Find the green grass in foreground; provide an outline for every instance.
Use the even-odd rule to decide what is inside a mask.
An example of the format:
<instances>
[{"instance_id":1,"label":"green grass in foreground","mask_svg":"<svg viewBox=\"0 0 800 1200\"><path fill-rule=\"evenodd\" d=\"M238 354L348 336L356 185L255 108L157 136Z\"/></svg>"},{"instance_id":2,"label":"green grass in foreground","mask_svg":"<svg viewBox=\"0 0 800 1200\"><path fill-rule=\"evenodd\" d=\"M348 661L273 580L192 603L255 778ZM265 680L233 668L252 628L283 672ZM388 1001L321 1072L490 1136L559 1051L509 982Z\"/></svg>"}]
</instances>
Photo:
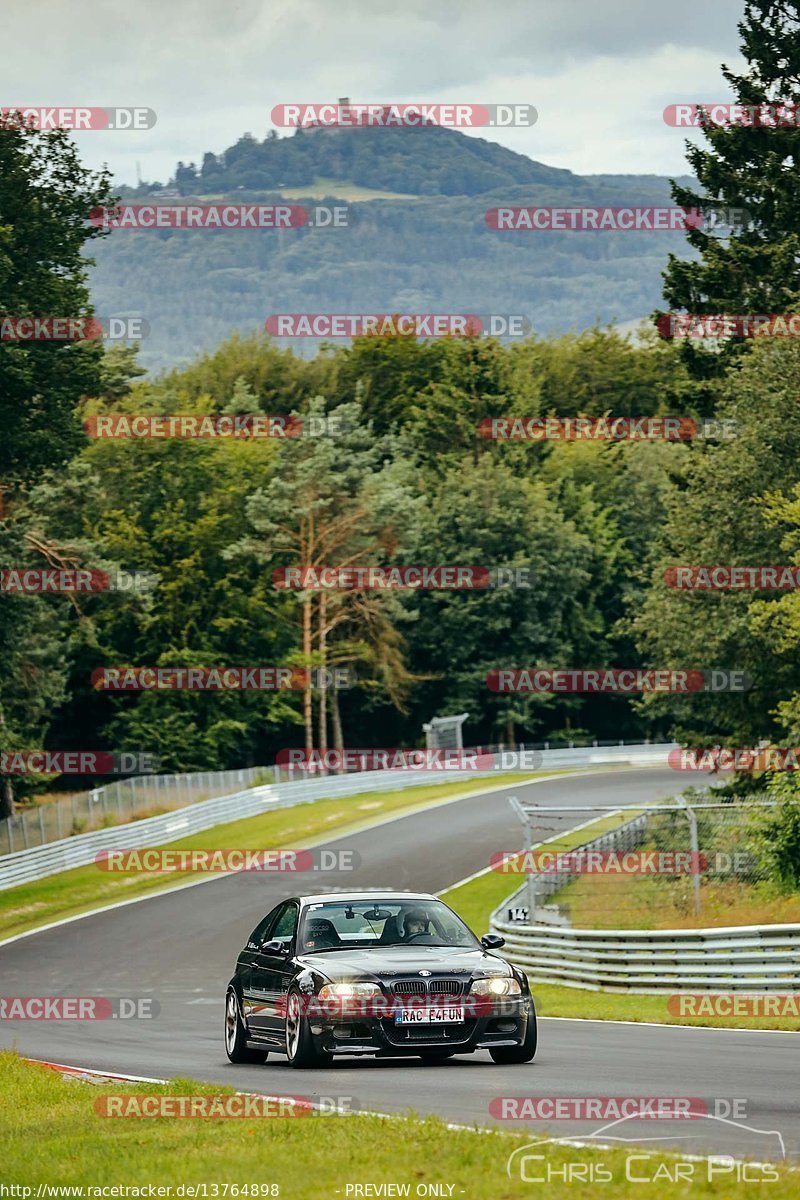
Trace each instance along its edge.
<instances>
[{"instance_id":1,"label":"green grass in foreground","mask_svg":"<svg viewBox=\"0 0 800 1200\"><path fill-rule=\"evenodd\" d=\"M425 808L449 798L495 786L509 786L539 777L563 774L557 771L505 775L502 780L487 778L441 784L415 786L397 791L364 793L303 804L228 823L168 844L172 849L239 849L304 848L335 834L339 836L365 828L381 818ZM156 874L130 873L110 873L92 864L0 892L0 939L41 926L46 923L132 897L161 890L201 877L201 873L183 872ZM137 847L135 823L130 826L129 849ZM287 893L295 886L289 879Z\"/></svg>"},{"instance_id":2,"label":"green grass in foreground","mask_svg":"<svg viewBox=\"0 0 800 1200\"><path fill-rule=\"evenodd\" d=\"M638 995L601 992L537 982L531 975L531 985L539 1015L690 1025L721 1028L752 1028L789 1031L800 1030L800 1017L769 1017L679 1016L671 1014L667 1007L668 995ZM522 875L488 871L471 881L441 893L443 899L480 935L488 929L490 914L509 897L522 880ZM592 823L591 829L570 832L547 841L548 850L566 851L584 843L629 818L631 813L617 817L603 817Z\"/></svg>"},{"instance_id":3,"label":"green grass in foreground","mask_svg":"<svg viewBox=\"0 0 800 1200\"><path fill-rule=\"evenodd\" d=\"M467 1129L451 1130L440 1119L415 1117L327 1116L256 1118L108 1118L97 1115L95 1104L104 1094L229 1095L233 1089L181 1080L166 1086L106 1083L98 1085L66 1080L46 1068L28 1064L7 1052L0 1054L0 1135L3 1147L3 1183L36 1189L39 1184L97 1186L170 1186L207 1184L207 1196L223 1195L223 1185L250 1185L278 1185L280 1200L314 1200L338 1194L345 1200L347 1184L408 1184L411 1197L424 1184L452 1185L451 1196L473 1200L506 1200L532 1194L534 1184L506 1175L506 1161L512 1150L538 1140L540 1131L490 1132ZM653 1178L645 1193L656 1200L677 1196L740 1198L753 1195L760 1185L735 1183L735 1173L704 1161L693 1164L693 1183L673 1183L677 1156L659 1153L630 1164L630 1175ZM612 1177L608 1194L622 1199L641 1195L642 1184L626 1177L627 1158L644 1151L585 1149L540 1143L534 1150L546 1159L529 1165L534 1174L564 1169L564 1164L583 1164L584 1178L601 1164ZM597 1183L557 1178L546 1187L548 1197L586 1200L597 1195ZM775 1200L797 1196L797 1177L776 1165L767 1193ZM312 1091L311 1081L298 1074L291 1080L295 1094ZM332 1122L320 1130L318 1121Z\"/></svg>"}]
</instances>

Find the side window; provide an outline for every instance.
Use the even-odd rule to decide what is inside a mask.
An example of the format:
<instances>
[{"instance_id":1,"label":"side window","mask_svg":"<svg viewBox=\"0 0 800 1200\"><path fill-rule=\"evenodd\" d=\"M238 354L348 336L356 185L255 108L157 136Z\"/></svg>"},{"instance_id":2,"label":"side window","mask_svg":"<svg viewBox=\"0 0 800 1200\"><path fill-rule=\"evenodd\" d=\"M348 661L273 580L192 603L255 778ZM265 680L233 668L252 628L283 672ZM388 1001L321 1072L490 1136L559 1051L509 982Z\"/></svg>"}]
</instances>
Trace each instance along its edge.
<instances>
[{"instance_id":1,"label":"side window","mask_svg":"<svg viewBox=\"0 0 800 1200\"><path fill-rule=\"evenodd\" d=\"M285 943L290 943L293 939L296 931L298 919L298 906L290 901L285 906L270 934L271 940L279 940Z\"/></svg>"},{"instance_id":2,"label":"side window","mask_svg":"<svg viewBox=\"0 0 800 1200\"><path fill-rule=\"evenodd\" d=\"M250 949L259 947L267 937L271 926L284 905L280 904L272 909L261 921L251 934L247 944Z\"/></svg>"}]
</instances>

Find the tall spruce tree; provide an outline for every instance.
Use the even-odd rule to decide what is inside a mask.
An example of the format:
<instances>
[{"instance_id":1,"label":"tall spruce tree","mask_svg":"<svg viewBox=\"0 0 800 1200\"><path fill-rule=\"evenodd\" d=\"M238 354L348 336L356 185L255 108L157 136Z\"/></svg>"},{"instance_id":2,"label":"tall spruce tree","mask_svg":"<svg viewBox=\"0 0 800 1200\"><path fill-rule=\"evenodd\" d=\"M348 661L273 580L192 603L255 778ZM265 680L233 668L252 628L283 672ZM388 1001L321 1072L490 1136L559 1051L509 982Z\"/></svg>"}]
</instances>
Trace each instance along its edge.
<instances>
[{"instance_id":1,"label":"tall spruce tree","mask_svg":"<svg viewBox=\"0 0 800 1200\"><path fill-rule=\"evenodd\" d=\"M90 261L82 253L86 242L102 233L87 221L92 208L111 202L109 173L85 170L69 137L63 130L42 133L13 113L0 117L0 505L0 566L14 566L11 547L18 546L8 525L22 490L69 460L85 440L75 410L82 395L98 390L102 379L103 352L99 342L13 340L16 317L89 317L92 311L86 279ZM0 594L0 749L36 744L56 699L62 694L65 665L56 624L47 621L48 608ZM13 813L12 781L9 776L0 776L0 820Z\"/></svg>"},{"instance_id":2,"label":"tall spruce tree","mask_svg":"<svg viewBox=\"0 0 800 1200\"><path fill-rule=\"evenodd\" d=\"M672 196L680 206L705 210L721 207L745 210L749 217L728 236L722 237L712 229L691 228L687 232L688 243L699 252L699 260L686 261L670 255L665 275L664 296L671 309L701 314L731 313L750 314L785 313L795 311L800 301L800 126L783 119L772 125L763 123L764 106L783 105L800 120L800 4L795 0L748 0L739 30L748 67L741 75L722 65L722 72L740 106L757 110L755 120L748 114L735 124L713 125L707 112L701 118L706 145L687 144L687 158L703 191L673 183ZM722 353L709 353L702 343L688 339L684 346L687 362L697 376L718 376L745 345L740 338L723 344Z\"/></svg>"}]
</instances>

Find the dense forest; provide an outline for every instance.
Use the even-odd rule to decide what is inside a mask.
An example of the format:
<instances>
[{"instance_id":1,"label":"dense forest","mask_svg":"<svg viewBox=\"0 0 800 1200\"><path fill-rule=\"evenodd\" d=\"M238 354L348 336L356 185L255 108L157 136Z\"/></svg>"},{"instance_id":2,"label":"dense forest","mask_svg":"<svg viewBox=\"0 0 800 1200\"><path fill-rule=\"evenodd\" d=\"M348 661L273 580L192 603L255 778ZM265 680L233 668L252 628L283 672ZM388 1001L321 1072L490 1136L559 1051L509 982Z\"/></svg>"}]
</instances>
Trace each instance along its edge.
<instances>
[{"instance_id":1,"label":"dense forest","mask_svg":"<svg viewBox=\"0 0 800 1200\"><path fill-rule=\"evenodd\" d=\"M674 347L658 341L635 348L610 331L507 347L479 339L365 338L306 362L258 337L232 339L213 354L154 383L133 379L133 356L120 350L107 353L96 393L81 404L81 418L106 412L339 414L339 436L254 440L96 440L84 446L55 477L18 492L2 526L3 564L69 563L144 572L158 581L150 591L89 596L4 595L5 721L26 744L158 748L167 770L271 761L279 747L303 744L303 695L295 692L95 692L91 672L105 665L199 666L269 664L352 665L359 680L320 715L318 691L313 696L313 743L357 745L417 745L423 722L440 713L469 711L467 734L472 743L679 735L698 745L727 733L745 742L799 732L800 667L790 631L799 618L794 595L680 593L665 585L664 573L675 562L779 561L796 553L798 456L794 386L800 352L794 343L757 345L731 378L714 384L718 412L734 422L740 436L717 442L504 442L478 437L477 426L486 416L553 414L699 414L700 391ZM498 667L637 667L747 669L754 685L747 694L633 697L499 694L487 689L486 672ZM276 567L317 561L373 564L473 564L528 568L533 587L483 591L291 592L273 585ZM303 615L308 604L312 642L303 646ZM317 528L318 548L308 554L310 522Z\"/></svg>"}]
</instances>

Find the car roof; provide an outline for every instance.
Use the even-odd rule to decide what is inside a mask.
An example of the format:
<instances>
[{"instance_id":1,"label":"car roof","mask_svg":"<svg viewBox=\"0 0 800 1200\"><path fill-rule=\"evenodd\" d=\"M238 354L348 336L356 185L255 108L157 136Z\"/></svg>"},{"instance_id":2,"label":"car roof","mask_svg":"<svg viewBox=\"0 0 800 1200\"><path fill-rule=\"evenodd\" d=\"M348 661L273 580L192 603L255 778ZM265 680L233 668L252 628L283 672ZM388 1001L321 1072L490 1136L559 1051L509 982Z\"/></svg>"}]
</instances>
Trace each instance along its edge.
<instances>
[{"instance_id":1,"label":"car roof","mask_svg":"<svg viewBox=\"0 0 800 1200\"><path fill-rule=\"evenodd\" d=\"M368 901L372 900L395 901L414 901L418 900L435 901L436 897L429 893L407 892L398 892L390 890L380 890L376 889L368 891L331 892L315 895L310 895L294 897L303 905L328 901Z\"/></svg>"}]
</instances>

